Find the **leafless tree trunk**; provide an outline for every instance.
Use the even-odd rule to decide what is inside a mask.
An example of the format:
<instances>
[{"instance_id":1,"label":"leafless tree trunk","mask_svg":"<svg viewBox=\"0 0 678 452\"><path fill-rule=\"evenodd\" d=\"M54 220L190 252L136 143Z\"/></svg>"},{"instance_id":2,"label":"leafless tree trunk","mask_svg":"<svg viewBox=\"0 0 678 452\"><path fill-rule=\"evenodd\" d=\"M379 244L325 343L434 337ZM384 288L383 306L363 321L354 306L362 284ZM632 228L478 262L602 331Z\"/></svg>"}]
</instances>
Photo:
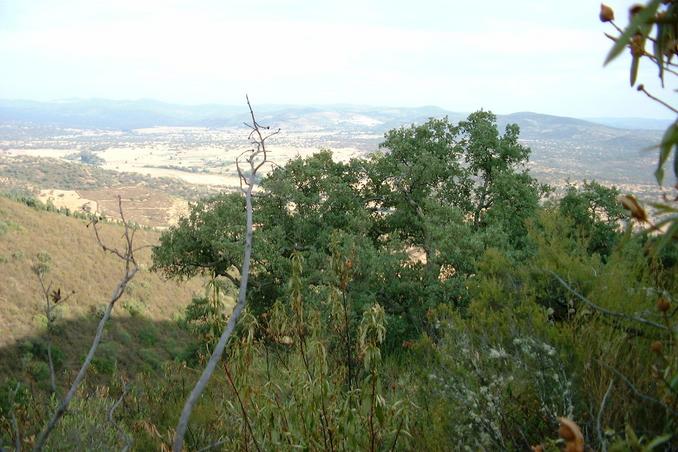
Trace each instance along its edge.
<instances>
[{"instance_id":1,"label":"leafless tree trunk","mask_svg":"<svg viewBox=\"0 0 678 452\"><path fill-rule=\"evenodd\" d=\"M33 451L41 451L45 445L49 435L66 412L71 401L75 395L79 386L83 380L103 335L105 325L109 319L115 303L121 298L128 283L135 275L138 270L138 265L134 256L133 240L135 231L125 219L123 214L121 197L118 196L119 211L124 227L125 250L121 251L104 244L100 236L96 219L90 223L93 227L97 242L105 252L109 252L124 261L124 274L113 291L103 316L100 321L93 341L89 351L79 371L68 392L60 404L47 425L38 437Z\"/></svg>"},{"instance_id":2,"label":"leafless tree trunk","mask_svg":"<svg viewBox=\"0 0 678 452\"><path fill-rule=\"evenodd\" d=\"M177 425L173 445L173 451L180 452L183 446L184 438L192 411L200 397L220 360L234 330L236 324L246 304L246 294L249 276L252 245L253 225L252 193L259 169L269 161L265 144L266 140L279 132L279 130L266 134L267 127L261 126L256 120L248 97L246 97L252 120L252 124L244 124L251 129L249 138L253 148L242 153L236 160L236 164L240 180L240 188L245 197L246 205L246 228L244 250L239 289L238 300L203 372L186 401ZM240 163L247 163L249 167L249 174L245 174Z\"/></svg>"}]
</instances>

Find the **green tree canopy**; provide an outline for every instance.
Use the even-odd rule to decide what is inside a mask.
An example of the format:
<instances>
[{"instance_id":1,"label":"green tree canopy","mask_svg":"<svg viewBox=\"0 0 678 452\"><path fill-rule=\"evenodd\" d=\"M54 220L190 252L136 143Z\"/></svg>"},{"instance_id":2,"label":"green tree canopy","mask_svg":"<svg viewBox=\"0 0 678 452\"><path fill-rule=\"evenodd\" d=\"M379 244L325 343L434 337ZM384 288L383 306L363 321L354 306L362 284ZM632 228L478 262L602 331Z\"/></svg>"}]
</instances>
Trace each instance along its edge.
<instances>
[{"instance_id":1,"label":"green tree canopy","mask_svg":"<svg viewBox=\"0 0 678 452\"><path fill-rule=\"evenodd\" d=\"M323 288L332 282L334 277L330 263L333 247L339 246L354 262L351 282L346 291L357 314L376 301L383 306L398 337L412 337L425 326L426 312L440 303L464 304L468 298L466 280L476 272L476 258L488 244L505 249L521 249L526 247L525 221L538 207L540 188L524 169L530 150L520 144L518 126L510 125L500 135L494 114L480 110L458 124L451 124L447 118L430 120L422 124L394 129L386 133L379 152L366 159L354 159L348 162L334 161L330 151L323 151L306 158L296 158L270 172L263 180L254 201L254 252L249 294L254 312L266 311L276 300L285 298L292 253L300 253L306 264L303 279L310 300L323 301ZM239 194L228 194L206 199L194 205L189 216L165 233L154 251L154 268L169 277L189 277L202 272L230 277L235 283L241 256L243 225L243 203Z\"/></svg>"}]
</instances>

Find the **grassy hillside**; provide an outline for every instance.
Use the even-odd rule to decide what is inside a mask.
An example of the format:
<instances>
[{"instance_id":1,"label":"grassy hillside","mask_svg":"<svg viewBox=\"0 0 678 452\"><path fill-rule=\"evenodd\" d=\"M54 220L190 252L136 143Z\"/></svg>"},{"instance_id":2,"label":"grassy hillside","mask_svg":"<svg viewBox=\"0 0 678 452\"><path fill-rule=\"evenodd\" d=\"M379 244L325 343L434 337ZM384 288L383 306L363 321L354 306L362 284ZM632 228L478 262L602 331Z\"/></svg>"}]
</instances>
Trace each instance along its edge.
<instances>
[{"instance_id":1,"label":"grassy hillside","mask_svg":"<svg viewBox=\"0 0 678 452\"><path fill-rule=\"evenodd\" d=\"M35 209L0 196L0 332L0 377L27 372L38 382L45 376L44 352L46 319L39 281L32 269L40 254L43 260L47 259L49 268L45 278L64 293L75 292L64 304L58 306L54 343L62 371L75 368L88 349L98 321L98 313L105 304L122 273L121 262L98 248L92 231L84 220ZM99 370L105 372L114 367L131 371L156 367L163 361L181 353L188 340L187 334L177 326L176 319L181 316L193 293L202 293L202 281L195 279L182 284L166 281L147 270L150 265L150 248L138 252L141 269L116 307L100 351ZM117 243L121 240L122 227L114 224L105 224L101 228L103 241ZM147 230L138 230L135 239L137 246L156 244L159 233Z\"/></svg>"}]
</instances>

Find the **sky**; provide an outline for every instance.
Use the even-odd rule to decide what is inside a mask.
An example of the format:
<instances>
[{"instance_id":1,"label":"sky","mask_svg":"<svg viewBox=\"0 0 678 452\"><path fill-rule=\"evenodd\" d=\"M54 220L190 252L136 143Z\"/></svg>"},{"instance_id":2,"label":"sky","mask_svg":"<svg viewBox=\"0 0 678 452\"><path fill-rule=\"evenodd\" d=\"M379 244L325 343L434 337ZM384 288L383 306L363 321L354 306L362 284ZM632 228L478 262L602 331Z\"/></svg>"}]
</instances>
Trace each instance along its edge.
<instances>
[{"instance_id":1,"label":"sky","mask_svg":"<svg viewBox=\"0 0 678 452\"><path fill-rule=\"evenodd\" d=\"M101 98L122 100L151 99L184 104L242 104L246 92L255 103L312 105L341 103L401 107L433 105L461 113L486 108L500 114L525 111L580 117L626 117L675 118L672 113L629 87L629 58L627 53L603 69L603 61L612 43L602 33L614 31L598 20L599 0L463 0L338 0L191 0L0 0L0 99L52 100ZM664 89L658 84L656 67L646 63L641 68L639 79L650 91L671 102L674 90L671 79ZM621 26L626 25L629 1L610 1Z\"/></svg>"}]
</instances>

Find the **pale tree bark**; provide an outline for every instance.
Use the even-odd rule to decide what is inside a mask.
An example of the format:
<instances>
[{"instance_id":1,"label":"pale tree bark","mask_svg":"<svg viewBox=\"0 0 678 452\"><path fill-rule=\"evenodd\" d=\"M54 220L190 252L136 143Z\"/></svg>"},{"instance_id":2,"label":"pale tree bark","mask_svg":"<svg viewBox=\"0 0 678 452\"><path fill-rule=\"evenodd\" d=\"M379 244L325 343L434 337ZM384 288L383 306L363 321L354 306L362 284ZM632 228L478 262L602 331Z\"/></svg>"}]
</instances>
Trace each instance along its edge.
<instances>
[{"instance_id":1,"label":"pale tree bark","mask_svg":"<svg viewBox=\"0 0 678 452\"><path fill-rule=\"evenodd\" d=\"M246 209L246 228L243 258L238 297L237 302L205 368L186 401L176 428L173 444L173 451L178 452L182 450L185 435L192 411L208 383L217 365L221 359L239 318L246 305L246 294L250 269L250 264L252 248L253 220L252 194L258 172L264 164L269 163L266 147L266 140L280 131L279 129L270 133L264 132L270 128L261 126L256 120L248 97L246 97L252 122L251 124L244 124L251 129L249 138L253 148L242 153L236 160L236 164L240 181L240 188L245 197ZM249 174L244 174L241 163L247 163L249 167Z\"/></svg>"}]
</instances>

